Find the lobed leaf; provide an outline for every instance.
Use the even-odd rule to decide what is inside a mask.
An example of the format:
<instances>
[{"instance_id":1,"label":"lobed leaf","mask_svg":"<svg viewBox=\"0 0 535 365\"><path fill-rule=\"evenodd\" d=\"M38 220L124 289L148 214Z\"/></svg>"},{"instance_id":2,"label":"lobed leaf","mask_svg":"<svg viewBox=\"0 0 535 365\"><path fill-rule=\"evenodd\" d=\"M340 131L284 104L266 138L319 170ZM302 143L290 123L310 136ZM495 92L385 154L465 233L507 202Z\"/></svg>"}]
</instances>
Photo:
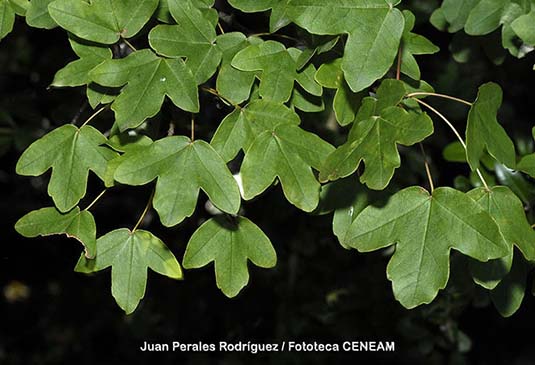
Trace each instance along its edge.
<instances>
[{"instance_id":1,"label":"lobed leaf","mask_svg":"<svg viewBox=\"0 0 535 365\"><path fill-rule=\"evenodd\" d=\"M268 237L252 222L246 218L240 216L233 218L219 216L209 220L199 227L188 243L183 260L183 266L188 269L204 267L213 261L215 269L217 287L221 289L225 295L231 298L236 296L247 284L249 280L247 261L249 260L257 266L264 268L273 268L276 264L277 258L276 253Z\"/></svg>"},{"instance_id":2,"label":"lobed leaf","mask_svg":"<svg viewBox=\"0 0 535 365\"><path fill-rule=\"evenodd\" d=\"M369 206L355 219L343 240L344 244L363 252L373 251L396 244L396 249L387 267L387 277L392 281L394 294L404 307L409 309L425 303L430 303L436 296L439 290L445 288L449 275L449 260L450 250L454 249L479 261L486 261L503 257L508 254L509 249L495 221L482 207L465 194L450 188L437 188L431 195L421 187L410 187L395 194L384 207Z\"/></svg>"},{"instance_id":3,"label":"lobed leaf","mask_svg":"<svg viewBox=\"0 0 535 365\"><path fill-rule=\"evenodd\" d=\"M111 266L112 293L118 305L128 314L134 312L145 293L148 268L162 275L175 279L183 279L182 271L178 262L173 254L164 243L150 232L142 230L131 231L127 229L117 229L97 239L97 255L94 260L88 260L82 256L74 269L79 272L87 273L98 272Z\"/></svg>"},{"instance_id":4,"label":"lobed leaf","mask_svg":"<svg viewBox=\"0 0 535 365\"><path fill-rule=\"evenodd\" d=\"M47 207L28 213L17 221L15 228L19 234L25 237L31 238L39 236L46 236L50 235L63 234L76 239L85 247L85 257L90 258L95 257L96 251L96 225L92 214L86 210L82 211L77 207L67 213L62 213L54 207Z\"/></svg>"},{"instance_id":5,"label":"lobed leaf","mask_svg":"<svg viewBox=\"0 0 535 365\"><path fill-rule=\"evenodd\" d=\"M133 153L127 154L115 173L115 180L121 183L132 185L144 185L157 178L157 183L153 203L163 225L170 227L178 224L188 217L192 215L195 209L200 188L204 191L215 206L226 213L237 214L241 201L239 190L236 182L223 160L209 144L200 140L192 142L187 137L175 136L159 140L144 148L136 149Z\"/></svg>"},{"instance_id":6,"label":"lobed leaf","mask_svg":"<svg viewBox=\"0 0 535 365\"><path fill-rule=\"evenodd\" d=\"M108 140L97 130L90 126L85 126L79 129L73 125L67 124L54 130L30 145L17 162L16 171L19 175L32 176L40 176L52 167L52 173L48 188L48 193L52 198L59 211L63 213L70 211L80 200L85 195L89 169L103 180L107 162L116 156L115 152L103 146Z\"/></svg>"}]
</instances>

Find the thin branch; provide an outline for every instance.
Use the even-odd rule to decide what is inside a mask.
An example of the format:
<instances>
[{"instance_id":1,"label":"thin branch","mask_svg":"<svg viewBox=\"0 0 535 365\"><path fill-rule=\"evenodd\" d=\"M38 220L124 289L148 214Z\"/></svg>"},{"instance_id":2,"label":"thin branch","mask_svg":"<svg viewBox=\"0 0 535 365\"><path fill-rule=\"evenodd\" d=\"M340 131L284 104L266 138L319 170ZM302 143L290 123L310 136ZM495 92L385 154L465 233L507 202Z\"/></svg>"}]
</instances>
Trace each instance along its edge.
<instances>
[{"instance_id":1,"label":"thin branch","mask_svg":"<svg viewBox=\"0 0 535 365\"><path fill-rule=\"evenodd\" d=\"M86 211L90 210L100 199L107 191L109 189L104 189L84 210Z\"/></svg>"},{"instance_id":2,"label":"thin branch","mask_svg":"<svg viewBox=\"0 0 535 365\"><path fill-rule=\"evenodd\" d=\"M123 38L123 42L134 52L138 51L137 50L127 39Z\"/></svg>"},{"instance_id":3,"label":"thin branch","mask_svg":"<svg viewBox=\"0 0 535 365\"><path fill-rule=\"evenodd\" d=\"M433 112L438 116L448 125L455 135L465 150L466 152L467 148L466 144L461 136L457 130L449 120L442 114L437 110L430 105L416 98L411 98L411 99L424 106ZM484 186L487 191L491 191L481 172L479 169L475 169L477 174Z\"/></svg>"},{"instance_id":4,"label":"thin branch","mask_svg":"<svg viewBox=\"0 0 535 365\"><path fill-rule=\"evenodd\" d=\"M153 190L146 205L144 210L141 215L133 229L132 232L135 232L143 221L150 208L152 205L153 198L155 193L155 189L153 189Z\"/></svg>"},{"instance_id":5,"label":"thin branch","mask_svg":"<svg viewBox=\"0 0 535 365\"><path fill-rule=\"evenodd\" d=\"M105 107L102 107L91 115L82 125L80 128L84 127L86 125L95 118L102 112L107 108L107 106L103 106Z\"/></svg>"},{"instance_id":6,"label":"thin branch","mask_svg":"<svg viewBox=\"0 0 535 365\"><path fill-rule=\"evenodd\" d=\"M427 155L425 151L422 143L419 143L420 148L424 159L424 163L426 172L430 187L431 193L433 193L434 189L433 177L432 176L428 160Z\"/></svg>"},{"instance_id":7,"label":"thin branch","mask_svg":"<svg viewBox=\"0 0 535 365\"><path fill-rule=\"evenodd\" d=\"M474 105L471 102L455 97L443 94L427 92L415 92L407 95L406 96L406 97L411 98L413 98L417 96L433 96L451 100L470 106Z\"/></svg>"}]
</instances>

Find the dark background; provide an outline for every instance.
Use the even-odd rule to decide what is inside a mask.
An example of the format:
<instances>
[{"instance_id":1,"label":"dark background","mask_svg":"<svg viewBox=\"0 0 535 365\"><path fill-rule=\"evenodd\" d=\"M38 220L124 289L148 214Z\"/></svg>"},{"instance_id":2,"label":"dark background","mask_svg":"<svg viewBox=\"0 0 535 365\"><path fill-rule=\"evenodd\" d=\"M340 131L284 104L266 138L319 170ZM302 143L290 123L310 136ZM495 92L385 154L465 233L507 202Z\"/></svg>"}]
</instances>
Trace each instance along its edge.
<instances>
[{"instance_id":1,"label":"dark background","mask_svg":"<svg viewBox=\"0 0 535 365\"><path fill-rule=\"evenodd\" d=\"M2 243L0 257L0 364L110 364L137 363L186 364L299 363L322 364L332 361L340 363L356 359L363 363L436 364L535 364L535 299L528 293L520 310L511 318L504 320L490 304L487 294L475 287L466 275L464 258L453 254L451 282L433 304L408 311L395 302L385 272L388 256L381 252L363 255L342 249L331 232L332 215L312 216L300 212L284 200L278 186L255 201L244 203L244 212L268 234L278 252L277 268L266 270L250 266L251 282L235 299L228 299L216 288L213 267L185 272L185 281L179 282L150 273L145 298L132 316L125 316L111 296L109 270L89 277L72 271L82 249L76 241L57 236L33 239L22 238L12 228L17 219L28 212L52 204L45 191L49 174L36 178L19 177L14 172L17 159L28 144L51 129L76 119L82 123L91 113L85 103L84 89L47 89L56 71L75 58L63 30L32 30L19 18L13 33L0 43L0 197ZM463 49L471 57L464 63L455 62L448 48L455 37L432 28L427 20L437 1L413 1L406 4L418 17L417 30L441 47L439 55L419 57L423 78L441 92L473 100L480 83L495 80L505 91L501 120L523 154L531 151L535 76L533 55L520 60L507 56L500 66L480 48L483 43L499 45L496 35L470 39ZM396 340L396 353L295 353L252 355L222 353L146 355L137 350L144 340L158 342L239 341L276 342L285 340L339 343L348 340ZM149 196L150 188L117 187L111 190L94 208L99 235L120 227L133 227ZM165 242L181 260L189 236L209 215L204 207L205 197L201 196L195 215L177 228L164 229L152 211L143 224ZM424 144L432 162L433 176L439 185L452 185L456 176L469 174L463 164L447 163L442 157L442 149L454 136L436 121L436 135ZM419 151L415 148L402 150L403 167L397 172L394 186L427 185ZM197 136L208 140L228 109L211 96L202 95L203 114L199 118ZM245 16L218 2L219 10L234 16L222 26L252 33L267 31L267 16ZM322 115L303 115L305 126L317 131L334 144L344 140L346 131L329 131L317 123L328 116L329 110ZM535 189L528 177L514 175L502 183L519 186L529 199L526 203L529 217ZM462 130L467 111L459 105L433 100ZM167 118L181 118L180 112L167 105L155 121L151 133L162 135ZM91 177L84 207L102 190L101 182ZM109 111L96 123L102 132L110 128L113 115ZM176 134L189 134L187 122L177 126ZM146 33L133 40L139 49L145 45ZM282 32L298 37L300 31L290 26Z\"/></svg>"}]
</instances>

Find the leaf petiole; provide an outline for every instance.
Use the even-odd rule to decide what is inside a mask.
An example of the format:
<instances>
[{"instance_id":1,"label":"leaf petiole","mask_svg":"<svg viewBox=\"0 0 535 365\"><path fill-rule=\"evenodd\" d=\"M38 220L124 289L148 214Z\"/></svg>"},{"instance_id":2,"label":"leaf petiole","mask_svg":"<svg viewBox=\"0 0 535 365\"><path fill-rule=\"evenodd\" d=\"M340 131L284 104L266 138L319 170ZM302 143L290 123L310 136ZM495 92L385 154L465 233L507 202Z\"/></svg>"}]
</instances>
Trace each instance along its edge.
<instances>
[{"instance_id":1,"label":"leaf petiole","mask_svg":"<svg viewBox=\"0 0 535 365\"><path fill-rule=\"evenodd\" d=\"M109 189L104 189L84 210L87 211L89 211L100 199L107 191Z\"/></svg>"},{"instance_id":2,"label":"leaf petiole","mask_svg":"<svg viewBox=\"0 0 535 365\"><path fill-rule=\"evenodd\" d=\"M95 118L102 112L107 108L107 106L103 106L105 107L102 107L91 115L81 126L80 129L82 128Z\"/></svg>"},{"instance_id":3,"label":"leaf petiole","mask_svg":"<svg viewBox=\"0 0 535 365\"><path fill-rule=\"evenodd\" d=\"M466 152L467 148L466 143L457 130L449 120L440 112L430 105L412 96L411 99L422 105L426 107L442 119L450 128L456 136L459 141L465 150ZM476 169L476 173L487 191L491 191L481 172L479 169Z\"/></svg>"},{"instance_id":4,"label":"leaf petiole","mask_svg":"<svg viewBox=\"0 0 535 365\"><path fill-rule=\"evenodd\" d=\"M132 233L136 232L136 231L140 225L143 221L150 208L151 208L155 192L155 190L154 188L143 211L137 222L132 230Z\"/></svg>"},{"instance_id":5,"label":"leaf petiole","mask_svg":"<svg viewBox=\"0 0 535 365\"><path fill-rule=\"evenodd\" d=\"M474 104L465 100L455 97L448 95L438 93L426 92L415 92L406 95L407 98L413 98L417 96L432 96L451 100L470 106Z\"/></svg>"}]
</instances>

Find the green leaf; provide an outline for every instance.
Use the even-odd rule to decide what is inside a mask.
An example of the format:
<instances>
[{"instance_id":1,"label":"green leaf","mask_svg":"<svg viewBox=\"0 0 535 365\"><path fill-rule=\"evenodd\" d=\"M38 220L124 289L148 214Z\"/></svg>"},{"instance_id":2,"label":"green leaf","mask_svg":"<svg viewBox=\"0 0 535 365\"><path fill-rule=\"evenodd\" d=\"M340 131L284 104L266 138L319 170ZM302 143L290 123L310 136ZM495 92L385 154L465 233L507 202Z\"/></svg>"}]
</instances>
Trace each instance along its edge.
<instances>
[{"instance_id":1,"label":"green leaf","mask_svg":"<svg viewBox=\"0 0 535 365\"><path fill-rule=\"evenodd\" d=\"M309 113L316 113L325 110L325 105L322 97L312 95L306 92L300 87L296 87L293 92L292 96L290 100L290 104L293 108Z\"/></svg>"},{"instance_id":2,"label":"green leaf","mask_svg":"<svg viewBox=\"0 0 535 365\"><path fill-rule=\"evenodd\" d=\"M203 267L214 261L217 287L227 296L233 298L248 284L249 278L247 263L248 259L257 266L264 268L273 268L276 264L277 258L276 253L268 237L252 222L246 218L240 216L232 218L224 216L218 216L207 221L193 234L187 246L183 261L184 268L190 269Z\"/></svg>"},{"instance_id":3,"label":"green leaf","mask_svg":"<svg viewBox=\"0 0 535 365\"><path fill-rule=\"evenodd\" d=\"M244 114L240 109L236 109L224 118L215 133L210 143L212 146L223 159L226 162L233 160L237 155L241 149L243 149L247 142L249 135Z\"/></svg>"},{"instance_id":4,"label":"green leaf","mask_svg":"<svg viewBox=\"0 0 535 365\"><path fill-rule=\"evenodd\" d=\"M27 24L33 27L39 28L50 29L55 28L57 25L55 21L51 17L49 13L48 7L50 3L55 0L31 0L25 14Z\"/></svg>"},{"instance_id":5,"label":"green leaf","mask_svg":"<svg viewBox=\"0 0 535 365\"><path fill-rule=\"evenodd\" d=\"M195 113L199 111L199 102L196 82L191 72L182 59L167 59L159 57L149 50L142 50L133 53L123 59L106 60L90 72L91 79L98 84L109 87L120 87L127 84L112 104L112 108L115 112L116 122L122 131L140 126L147 118L155 116L160 110L166 95L178 107L184 110Z\"/></svg>"},{"instance_id":6,"label":"green leaf","mask_svg":"<svg viewBox=\"0 0 535 365\"><path fill-rule=\"evenodd\" d=\"M371 0L367 1L353 0L344 1L334 0L325 0L319 6L317 0L290 0L287 9L287 16L295 23L313 34L328 35L348 34L342 65L346 80L353 91L358 92L365 89L384 76L390 68L397 54L404 27L404 18L401 12L392 6L393 4L383 0Z\"/></svg>"},{"instance_id":7,"label":"green leaf","mask_svg":"<svg viewBox=\"0 0 535 365\"><path fill-rule=\"evenodd\" d=\"M242 71L261 71L259 92L262 97L268 100L279 102L286 102L290 99L294 85L294 81L297 77L297 67L296 63L282 43L271 41L267 41L256 45L251 45L237 53L232 62L232 66Z\"/></svg>"},{"instance_id":8,"label":"green leaf","mask_svg":"<svg viewBox=\"0 0 535 365\"><path fill-rule=\"evenodd\" d=\"M480 87L477 98L470 109L466 132L467 158L472 170L478 169L480 160L486 149L490 155L498 161L511 168L515 167L516 163L516 155L513 143L503 128L497 120L497 114L502 102L502 91L499 85L492 83L486 83Z\"/></svg>"},{"instance_id":9,"label":"green leaf","mask_svg":"<svg viewBox=\"0 0 535 365\"><path fill-rule=\"evenodd\" d=\"M491 299L498 312L504 317L510 317L519 309L524 298L526 290L527 279L530 269L529 265L518 255L515 255L511 271L490 294Z\"/></svg>"},{"instance_id":10,"label":"green leaf","mask_svg":"<svg viewBox=\"0 0 535 365\"><path fill-rule=\"evenodd\" d=\"M369 97L365 98L348 137L348 141L329 156L321 169L320 181L324 182L336 180L353 174L358 168L363 160L366 167L360 181L372 189L381 190L387 186L394 174L394 170L400 166L400 159L397 144L409 146L421 141L433 133L433 123L426 113L409 112L397 106L405 93L405 86L401 81L393 80L385 80L377 92L377 99Z\"/></svg>"},{"instance_id":11,"label":"green leaf","mask_svg":"<svg viewBox=\"0 0 535 365\"><path fill-rule=\"evenodd\" d=\"M315 96L322 96L323 92L323 88L315 79L315 75L317 71L316 67L311 63L303 67L297 72L296 79L297 83L307 92ZM289 48L288 52L297 64L299 59L303 53L302 51L296 48Z\"/></svg>"},{"instance_id":12,"label":"green leaf","mask_svg":"<svg viewBox=\"0 0 535 365\"><path fill-rule=\"evenodd\" d=\"M375 251L396 244L396 249L387 267L387 277L392 281L395 298L405 307L410 309L422 304L431 302L436 296L439 290L445 288L449 275L449 262L450 250L454 249L477 260L486 261L503 257L508 253L508 248L496 223L484 209L465 194L450 188L436 188L431 196L421 187L410 187L395 194L384 207L369 206L356 218L343 240L346 245L362 252Z\"/></svg>"},{"instance_id":13,"label":"green leaf","mask_svg":"<svg viewBox=\"0 0 535 365\"><path fill-rule=\"evenodd\" d=\"M0 40L4 38L8 34L12 31L14 25L15 17L15 12L11 6L9 0L0 0Z\"/></svg>"},{"instance_id":14,"label":"green leaf","mask_svg":"<svg viewBox=\"0 0 535 365\"><path fill-rule=\"evenodd\" d=\"M89 2L84 0L54 0L48 7L49 12L51 17L58 25L81 38L98 43L109 44L114 44L121 38L130 38L136 35L149 20L156 9L158 5L158 0L145 0L141 1L135 0L110 1L104 0L90 0Z\"/></svg>"},{"instance_id":15,"label":"green leaf","mask_svg":"<svg viewBox=\"0 0 535 365\"><path fill-rule=\"evenodd\" d=\"M203 17L210 21L210 23L216 26L219 20L219 16L217 10L212 8L214 5L215 0L182 0L182 2L187 2L192 5L199 9L203 15ZM156 12L157 17L161 22L168 23L173 23L173 18L169 9L169 5L168 0L160 0L158 8Z\"/></svg>"},{"instance_id":16,"label":"green leaf","mask_svg":"<svg viewBox=\"0 0 535 365\"><path fill-rule=\"evenodd\" d=\"M227 163L236 157L240 150L246 152L254 141L256 137L265 131L271 131L277 126L283 124L300 125L300 118L296 113L284 105L264 100L255 100L243 108L235 110L224 119L218 128L212 139L211 144L214 148L223 158Z\"/></svg>"},{"instance_id":17,"label":"green leaf","mask_svg":"<svg viewBox=\"0 0 535 365\"><path fill-rule=\"evenodd\" d=\"M24 17L25 16L27 11L30 6L30 1L28 0L8 0L7 2L9 3L16 14ZM1 0L0 3L2 2Z\"/></svg>"},{"instance_id":18,"label":"green leaf","mask_svg":"<svg viewBox=\"0 0 535 365\"><path fill-rule=\"evenodd\" d=\"M182 279L182 271L178 262L173 254L162 241L148 231L138 230L132 232L127 229L119 229L108 233L97 240L97 257L93 260L88 260L81 256L75 271L87 273L96 272L111 267L112 283L112 293L118 305L128 314L134 312L145 293L148 268L162 275L175 279Z\"/></svg>"},{"instance_id":19,"label":"green leaf","mask_svg":"<svg viewBox=\"0 0 535 365\"><path fill-rule=\"evenodd\" d=\"M406 9L403 13L405 20L405 27L402 38L401 45L402 55L401 72L414 79L419 80L421 76L420 69L414 57L416 55L420 55L433 54L439 51L439 48L426 38L411 32L414 27L415 21L415 15Z\"/></svg>"},{"instance_id":20,"label":"green leaf","mask_svg":"<svg viewBox=\"0 0 535 365\"><path fill-rule=\"evenodd\" d=\"M288 201L303 211L311 212L316 208L319 202L320 186L311 168L318 170L326 158L334 149L331 145L316 135L305 131L295 125L287 124L280 124L258 135L251 146L247 149L241 170L241 174L243 183L244 197L247 200L253 199L264 191L278 178L281 183L284 194Z\"/></svg>"},{"instance_id":21,"label":"green leaf","mask_svg":"<svg viewBox=\"0 0 535 365\"><path fill-rule=\"evenodd\" d=\"M55 87L73 87L85 85L91 83L91 79L89 76L89 72L101 63L112 58L112 53L109 48L82 42L70 36L69 42L73 50L80 59L71 62L57 72L51 85Z\"/></svg>"},{"instance_id":22,"label":"green leaf","mask_svg":"<svg viewBox=\"0 0 535 365\"><path fill-rule=\"evenodd\" d=\"M102 86L92 82L87 86L86 92L87 98L90 106L95 109L98 106L112 103L120 92L120 88L111 88Z\"/></svg>"},{"instance_id":23,"label":"green leaf","mask_svg":"<svg viewBox=\"0 0 535 365\"><path fill-rule=\"evenodd\" d=\"M444 0L442 4L440 9L441 9L446 21L449 23L448 30L449 32L454 33L464 28L465 25L471 10L475 7L479 0Z\"/></svg>"},{"instance_id":24,"label":"green leaf","mask_svg":"<svg viewBox=\"0 0 535 365\"><path fill-rule=\"evenodd\" d=\"M338 58L331 62L322 64L316 73L315 78L318 83L324 87L333 89L337 89L333 101L333 109L335 113L336 119L341 126L345 126L353 122L354 120L362 99L362 93L353 93L344 78L342 67L342 59Z\"/></svg>"},{"instance_id":25,"label":"green leaf","mask_svg":"<svg viewBox=\"0 0 535 365\"><path fill-rule=\"evenodd\" d=\"M68 124L54 130L30 145L20 158L16 167L16 171L19 175L32 176L39 176L52 167L52 173L48 189L48 193L52 198L57 208L63 213L71 210L85 194L89 169L103 180L107 162L118 154L109 149L101 146L107 142L106 138L97 130L90 126L85 126L79 129L73 125Z\"/></svg>"},{"instance_id":26,"label":"green leaf","mask_svg":"<svg viewBox=\"0 0 535 365\"><path fill-rule=\"evenodd\" d=\"M522 202L509 188L501 186L495 186L489 192L484 188L480 188L470 191L467 195L480 204L495 220L509 247L509 254L504 258L486 263L472 262L471 267L476 283L488 289L494 289L499 283L508 273L511 268L513 257L513 246L516 246L523 254L527 260L535 260L535 233L528 222L525 213Z\"/></svg>"},{"instance_id":27,"label":"green leaf","mask_svg":"<svg viewBox=\"0 0 535 365\"><path fill-rule=\"evenodd\" d=\"M288 16L288 5L292 0L229 0L229 3L234 7L244 12L256 12L265 11L271 9L270 24L270 32L274 33L290 23L291 21Z\"/></svg>"},{"instance_id":28,"label":"green leaf","mask_svg":"<svg viewBox=\"0 0 535 365\"><path fill-rule=\"evenodd\" d=\"M238 212L241 200L239 190L236 182L223 160L209 144L200 140L191 142L188 138L181 136L162 138L149 146L138 150L128 155L116 171L115 178L118 182L131 185L145 185L157 178L156 190L153 202L163 224L168 227L176 225L194 213L200 188L203 190L215 206L226 213L234 214Z\"/></svg>"},{"instance_id":29,"label":"green leaf","mask_svg":"<svg viewBox=\"0 0 535 365\"><path fill-rule=\"evenodd\" d=\"M513 249L513 245L516 246L528 261L535 261L535 232L526 218L524 207L521 201L508 187L502 186L494 186L489 192L484 188L477 188L466 194L480 204L496 221L507 243L509 244L511 254Z\"/></svg>"},{"instance_id":30,"label":"green leaf","mask_svg":"<svg viewBox=\"0 0 535 365\"><path fill-rule=\"evenodd\" d=\"M47 207L28 213L17 221L15 228L19 234L25 237L31 238L39 236L43 236L63 234L76 239L85 247L85 257L92 258L96 255L96 228L95 221L92 214L86 210L82 211L77 207L67 213L63 214L53 207Z\"/></svg>"},{"instance_id":31,"label":"green leaf","mask_svg":"<svg viewBox=\"0 0 535 365\"><path fill-rule=\"evenodd\" d=\"M352 176L347 178L335 181L322 186L320 197L320 204L317 209L318 214L326 214L334 211L333 222L332 221L333 232L338 239L343 248L350 249L342 243L345 236L355 218L369 205L369 195L370 191L360 184L356 176Z\"/></svg>"},{"instance_id":32,"label":"green leaf","mask_svg":"<svg viewBox=\"0 0 535 365\"><path fill-rule=\"evenodd\" d=\"M530 12L530 13L523 15L519 17L510 24L513 30L522 40L525 43L532 46L535 46L535 26L534 28L535 20L535 9Z\"/></svg>"},{"instance_id":33,"label":"green leaf","mask_svg":"<svg viewBox=\"0 0 535 365\"><path fill-rule=\"evenodd\" d=\"M505 11L511 0L481 0L471 11L467 19L465 27L466 33L470 35L484 35L490 33L499 27Z\"/></svg>"},{"instance_id":34,"label":"green leaf","mask_svg":"<svg viewBox=\"0 0 535 365\"><path fill-rule=\"evenodd\" d=\"M216 35L214 27L190 1L178 0L169 0L169 8L173 17L176 21L178 25L159 25L152 29L149 35L149 40L151 47L157 51L160 55L168 57L185 57L187 66L191 69L198 84L201 84L208 80L215 72L221 60L222 54L218 47L215 45Z\"/></svg>"},{"instance_id":35,"label":"green leaf","mask_svg":"<svg viewBox=\"0 0 535 365\"><path fill-rule=\"evenodd\" d=\"M217 77L216 84L216 88L220 95L238 105L248 99L255 79L255 72L243 71L236 68L231 65L232 60L238 52L246 48L250 45L262 41L257 38L247 38L242 33L234 32L219 35L217 38L217 45L222 53L222 62Z\"/></svg>"}]
</instances>

